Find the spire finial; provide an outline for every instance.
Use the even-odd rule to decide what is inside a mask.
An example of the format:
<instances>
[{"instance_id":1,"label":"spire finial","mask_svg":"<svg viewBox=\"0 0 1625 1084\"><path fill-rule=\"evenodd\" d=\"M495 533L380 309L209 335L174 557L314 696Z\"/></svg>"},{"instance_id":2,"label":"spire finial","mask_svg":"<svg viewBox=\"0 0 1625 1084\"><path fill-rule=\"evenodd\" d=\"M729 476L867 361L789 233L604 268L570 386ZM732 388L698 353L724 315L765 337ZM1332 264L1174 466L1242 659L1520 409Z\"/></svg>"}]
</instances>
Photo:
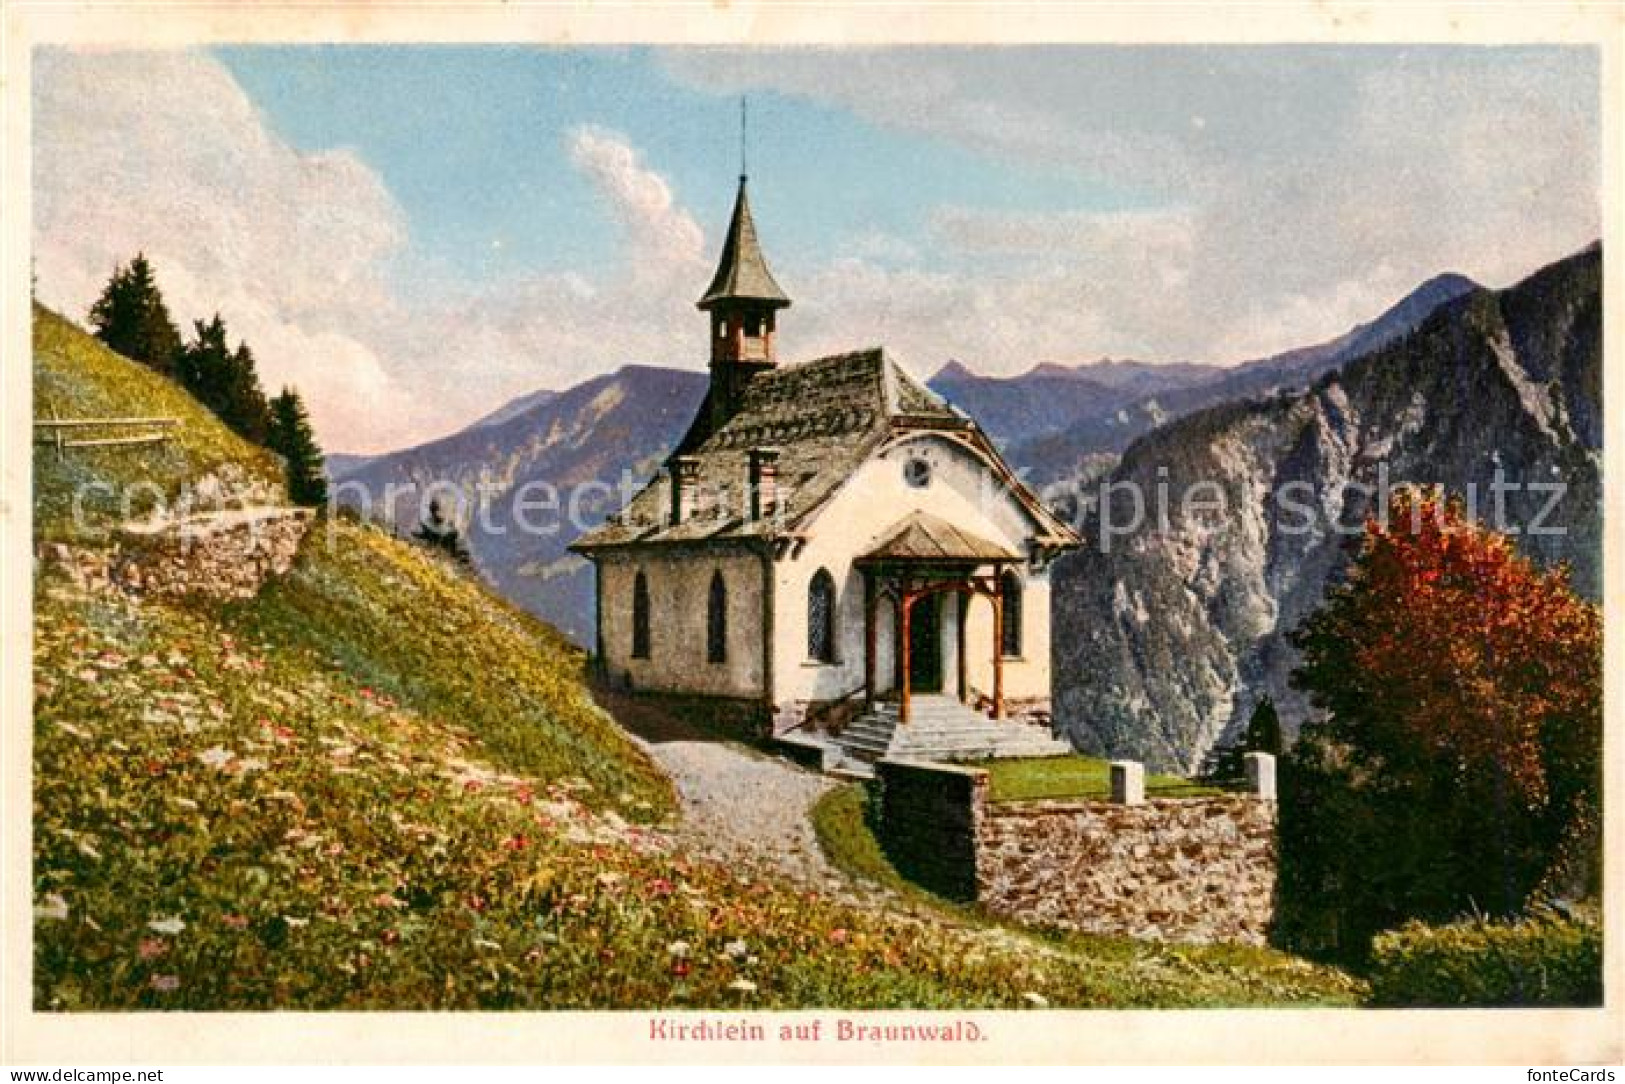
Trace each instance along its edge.
<instances>
[{"instance_id":1,"label":"spire finial","mask_svg":"<svg viewBox=\"0 0 1625 1084\"><path fill-rule=\"evenodd\" d=\"M747 143L748 127L747 98L742 95L740 101L740 159L741 163L740 176L742 181L748 176L747 162Z\"/></svg>"}]
</instances>

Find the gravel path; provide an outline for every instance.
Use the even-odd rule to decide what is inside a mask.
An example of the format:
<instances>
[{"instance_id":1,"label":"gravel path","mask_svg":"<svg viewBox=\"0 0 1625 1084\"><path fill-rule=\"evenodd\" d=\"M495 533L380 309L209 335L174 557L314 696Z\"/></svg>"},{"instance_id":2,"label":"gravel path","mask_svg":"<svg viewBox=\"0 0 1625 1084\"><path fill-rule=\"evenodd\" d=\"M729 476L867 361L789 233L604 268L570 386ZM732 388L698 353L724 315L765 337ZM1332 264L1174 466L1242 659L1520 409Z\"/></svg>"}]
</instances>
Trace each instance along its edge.
<instances>
[{"instance_id":1,"label":"gravel path","mask_svg":"<svg viewBox=\"0 0 1625 1084\"><path fill-rule=\"evenodd\" d=\"M882 889L857 884L829 864L823 855L809 817L812 805L835 784L830 779L774 757L716 738L672 716L651 702L599 694L600 702L633 734L674 782L681 805L681 821L675 833L690 851L734 865L751 866L809 888L855 901L871 902Z\"/></svg>"},{"instance_id":2,"label":"gravel path","mask_svg":"<svg viewBox=\"0 0 1625 1084\"><path fill-rule=\"evenodd\" d=\"M832 787L831 781L782 762L722 743L681 741L647 744L651 754L675 782L683 811L678 833L693 849L731 863L765 864L802 885L822 889L846 888L847 880L825 861L810 821L811 806Z\"/></svg>"}]
</instances>

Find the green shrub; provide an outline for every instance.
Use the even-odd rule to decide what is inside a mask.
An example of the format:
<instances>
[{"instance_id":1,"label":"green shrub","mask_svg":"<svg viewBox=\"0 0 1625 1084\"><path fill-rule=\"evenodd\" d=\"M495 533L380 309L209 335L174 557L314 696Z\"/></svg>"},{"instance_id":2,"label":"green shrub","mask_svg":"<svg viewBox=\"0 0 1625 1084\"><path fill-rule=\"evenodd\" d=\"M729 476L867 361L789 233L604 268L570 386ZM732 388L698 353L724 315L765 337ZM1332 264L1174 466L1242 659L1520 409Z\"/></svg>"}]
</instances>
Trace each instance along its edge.
<instances>
[{"instance_id":1,"label":"green shrub","mask_svg":"<svg viewBox=\"0 0 1625 1084\"><path fill-rule=\"evenodd\" d=\"M1382 1006L1581 1006L1602 1004L1602 930L1597 914L1587 911L1562 914L1544 909L1520 920L1493 922L1477 919L1433 927L1416 921L1377 937L1373 945L1372 1002Z\"/></svg>"}]
</instances>

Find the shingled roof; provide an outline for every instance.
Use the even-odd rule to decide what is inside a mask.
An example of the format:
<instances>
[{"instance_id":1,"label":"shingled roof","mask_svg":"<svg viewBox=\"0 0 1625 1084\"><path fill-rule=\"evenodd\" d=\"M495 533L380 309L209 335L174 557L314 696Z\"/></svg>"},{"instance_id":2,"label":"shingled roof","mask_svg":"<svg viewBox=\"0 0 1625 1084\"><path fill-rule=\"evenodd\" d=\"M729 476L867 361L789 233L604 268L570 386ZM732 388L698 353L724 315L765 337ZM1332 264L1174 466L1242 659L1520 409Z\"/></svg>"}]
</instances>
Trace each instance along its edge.
<instances>
[{"instance_id":1,"label":"shingled roof","mask_svg":"<svg viewBox=\"0 0 1625 1084\"><path fill-rule=\"evenodd\" d=\"M769 370L754 377L746 387L739 411L716 431L678 446L698 463L697 508L685 521L672 525L670 472L663 472L634 497L623 510L570 546L580 552L645 543L704 542L768 537L783 530L795 534L798 524L827 501L876 449L898 432L924 429L957 433L981 449L996 469L1005 469L995 450L970 419L913 378L879 348ZM748 458L754 447L779 450L777 488L782 514L754 520L748 514ZM1064 544L1075 537L1012 478L1011 483L1042 525L1043 539ZM695 429L705 423L703 407Z\"/></svg>"},{"instance_id":2,"label":"shingled roof","mask_svg":"<svg viewBox=\"0 0 1625 1084\"><path fill-rule=\"evenodd\" d=\"M747 385L739 411L715 432L684 451L698 461L698 508L684 523L670 524L671 482L666 471L646 486L619 515L579 539L572 548L587 549L654 541L669 542L762 536L795 522L822 504L895 430L912 426L973 432L974 424L900 369L881 349L834 356L762 372ZM784 511L778 516L753 521L748 515L748 456L751 448L778 448L778 495Z\"/></svg>"},{"instance_id":3,"label":"shingled roof","mask_svg":"<svg viewBox=\"0 0 1625 1084\"><path fill-rule=\"evenodd\" d=\"M741 176L738 194L718 267L709 287L698 303L700 309L709 309L721 302L731 300L745 300L765 303L778 308L792 304L772 275L759 244L748 200L745 177Z\"/></svg>"}]
</instances>

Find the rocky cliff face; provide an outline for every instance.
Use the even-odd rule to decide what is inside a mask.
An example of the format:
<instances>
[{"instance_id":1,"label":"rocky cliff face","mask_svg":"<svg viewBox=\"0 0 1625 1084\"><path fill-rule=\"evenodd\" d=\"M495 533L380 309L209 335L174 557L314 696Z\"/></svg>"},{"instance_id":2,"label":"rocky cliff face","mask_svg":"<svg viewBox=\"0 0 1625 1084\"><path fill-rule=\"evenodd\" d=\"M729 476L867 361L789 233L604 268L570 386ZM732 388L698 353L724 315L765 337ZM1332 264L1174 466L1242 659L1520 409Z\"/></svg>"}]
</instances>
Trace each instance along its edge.
<instances>
[{"instance_id":1,"label":"rocky cliff face","mask_svg":"<svg viewBox=\"0 0 1625 1084\"><path fill-rule=\"evenodd\" d=\"M1086 545L1057 566L1054 608L1054 704L1057 722L1083 751L1142 759L1160 770L1193 771L1210 748L1244 723L1260 695L1273 696L1291 733L1309 710L1287 681L1296 658L1285 636L1320 602L1329 581L1342 572L1380 482L1437 483L1456 495L1476 496L1480 518L1516 533L1520 546L1544 562L1570 561L1578 589L1595 597L1600 587L1601 336L1600 251L1595 245L1503 292L1475 289L1441 306L1420 326L1323 376L1307 390L1205 410L1159 428L1129 448L1109 480L1114 487L1085 520ZM1149 520L1132 533L1129 483L1138 488ZM1499 516L1492 484L1499 474L1506 485ZM1565 488L1551 511L1552 482Z\"/></svg>"}]
</instances>

